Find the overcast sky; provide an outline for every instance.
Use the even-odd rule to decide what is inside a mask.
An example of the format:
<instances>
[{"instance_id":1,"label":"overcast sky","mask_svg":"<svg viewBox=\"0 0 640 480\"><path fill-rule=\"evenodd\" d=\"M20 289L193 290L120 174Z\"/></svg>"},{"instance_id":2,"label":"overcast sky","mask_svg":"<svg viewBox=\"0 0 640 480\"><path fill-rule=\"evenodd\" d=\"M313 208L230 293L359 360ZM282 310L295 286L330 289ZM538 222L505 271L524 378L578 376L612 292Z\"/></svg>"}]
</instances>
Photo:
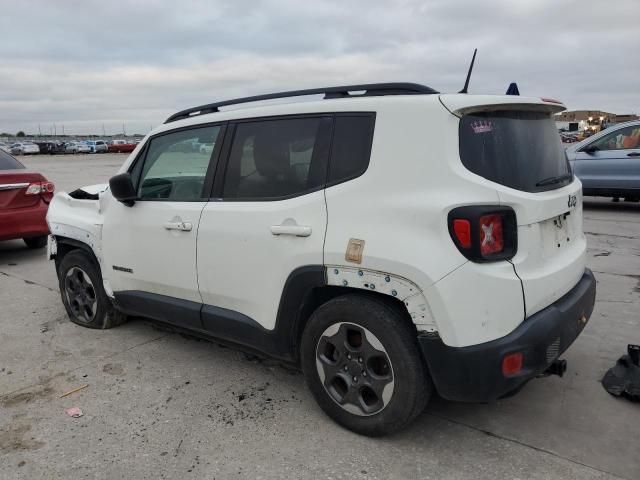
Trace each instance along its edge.
<instances>
[{"instance_id":1,"label":"overcast sky","mask_svg":"<svg viewBox=\"0 0 640 480\"><path fill-rule=\"evenodd\" d=\"M458 91L462 86L473 48L479 49L469 93L504 93L510 81L517 81L522 95L545 96L562 99L570 109L597 109L619 113L640 113L640 5L637 0L469 0L376 1L344 0L324 2L310 0L218 1L87 0L3 1L0 10L0 131L38 133L49 133L54 122L59 134L64 123L66 133L102 133L103 124L107 134L121 132L123 122L128 133L144 133L163 122L169 114L184 108L223 99L273 91L355 83L406 81L426 84L442 92Z\"/></svg>"}]
</instances>

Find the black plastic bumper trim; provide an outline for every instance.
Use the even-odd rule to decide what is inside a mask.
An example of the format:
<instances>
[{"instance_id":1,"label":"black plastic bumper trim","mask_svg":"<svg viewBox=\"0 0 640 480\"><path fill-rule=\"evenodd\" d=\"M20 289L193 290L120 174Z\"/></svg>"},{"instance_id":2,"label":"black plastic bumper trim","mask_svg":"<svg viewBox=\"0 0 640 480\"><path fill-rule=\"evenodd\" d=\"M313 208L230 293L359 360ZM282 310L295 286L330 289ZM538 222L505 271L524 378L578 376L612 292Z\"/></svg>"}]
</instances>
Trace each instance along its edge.
<instances>
[{"instance_id":1,"label":"black plastic bumper trim","mask_svg":"<svg viewBox=\"0 0 640 480\"><path fill-rule=\"evenodd\" d=\"M584 328L592 313L595 301L596 283L593 273L588 268L574 288L561 298L541 311L528 318L511 333L502 338L481 344L465 347L452 347L445 345L439 337L425 336L418 336L419 343L429 368L432 379L440 396L450 400L481 403L493 401L521 388L524 384L541 373L571 345ZM522 372L506 378L502 372L502 360L506 354L520 352L525 355Z\"/></svg>"}]
</instances>

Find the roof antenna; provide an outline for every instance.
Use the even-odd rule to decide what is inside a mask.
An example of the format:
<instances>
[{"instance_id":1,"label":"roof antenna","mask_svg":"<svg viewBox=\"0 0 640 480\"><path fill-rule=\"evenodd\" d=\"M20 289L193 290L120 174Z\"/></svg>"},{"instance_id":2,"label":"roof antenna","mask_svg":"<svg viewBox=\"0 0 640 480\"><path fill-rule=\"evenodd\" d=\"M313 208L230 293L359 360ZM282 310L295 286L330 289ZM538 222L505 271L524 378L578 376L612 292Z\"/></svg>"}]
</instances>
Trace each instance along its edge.
<instances>
[{"instance_id":1,"label":"roof antenna","mask_svg":"<svg viewBox=\"0 0 640 480\"><path fill-rule=\"evenodd\" d=\"M506 95L520 95L518 87L516 83L514 82L512 82L509 86L506 92Z\"/></svg>"},{"instance_id":2,"label":"roof antenna","mask_svg":"<svg viewBox=\"0 0 640 480\"><path fill-rule=\"evenodd\" d=\"M464 94L468 93L468 87L470 79L470 78L474 64L475 59L477 51L477 47L474 51L470 66L468 72L465 83L463 89L458 92L458 93L462 93Z\"/></svg>"}]
</instances>

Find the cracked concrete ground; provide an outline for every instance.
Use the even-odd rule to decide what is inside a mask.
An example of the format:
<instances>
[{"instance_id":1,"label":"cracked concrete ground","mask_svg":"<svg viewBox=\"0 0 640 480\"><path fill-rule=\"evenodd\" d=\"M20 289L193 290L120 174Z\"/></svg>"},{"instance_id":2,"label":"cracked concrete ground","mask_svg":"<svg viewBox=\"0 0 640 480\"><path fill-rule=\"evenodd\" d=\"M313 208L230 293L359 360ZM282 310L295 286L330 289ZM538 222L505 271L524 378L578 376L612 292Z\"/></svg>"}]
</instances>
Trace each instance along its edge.
<instances>
[{"instance_id":1,"label":"cracked concrete ground","mask_svg":"<svg viewBox=\"0 0 640 480\"><path fill-rule=\"evenodd\" d=\"M640 205L589 199L585 206L585 226L589 242L588 261L598 280L597 304L590 323L565 356L569 368L564 378L553 377L531 381L517 396L488 405L467 405L435 400L412 427L392 437L377 439L362 438L333 424L316 406L300 373L228 348L163 331L145 321L135 320L109 331L86 330L69 323L60 301L53 265L45 260L43 251L28 251L21 242L0 242L0 478L218 478L326 478L541 479L640 478L640 405L608 395L598 381L625 351L627 343L640 343ZM24 162L44 173L62 189L106 181L124 159L122 155L31 157ZM85 415L76 419L66 416L64 408L79 406ZM87 383L89 387L63 398L62 394Z\"/></svg>"}]
</instances>

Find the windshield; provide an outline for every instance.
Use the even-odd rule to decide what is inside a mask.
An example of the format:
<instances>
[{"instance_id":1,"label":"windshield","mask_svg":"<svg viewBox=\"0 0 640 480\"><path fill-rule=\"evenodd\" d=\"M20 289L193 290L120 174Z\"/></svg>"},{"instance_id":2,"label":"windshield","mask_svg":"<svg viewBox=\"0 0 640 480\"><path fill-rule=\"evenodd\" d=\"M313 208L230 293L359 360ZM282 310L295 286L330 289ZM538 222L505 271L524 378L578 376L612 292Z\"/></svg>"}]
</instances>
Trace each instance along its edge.
<instances>
[{"instance_id":1,"label":"windshield","mask_svg":"<svg viewBox=\"0 0 640 480\"><path fill-rule=\"evenodd\" d=\"M465 115L461 118L459 130L460 156L463 164L468 170L489 180L521 191L536 192L559 188L570 183L572 179L570 168L554 121L548 113L524 111L496 111L492 112L481 112Z\"/></svg>"}]
</instances>

